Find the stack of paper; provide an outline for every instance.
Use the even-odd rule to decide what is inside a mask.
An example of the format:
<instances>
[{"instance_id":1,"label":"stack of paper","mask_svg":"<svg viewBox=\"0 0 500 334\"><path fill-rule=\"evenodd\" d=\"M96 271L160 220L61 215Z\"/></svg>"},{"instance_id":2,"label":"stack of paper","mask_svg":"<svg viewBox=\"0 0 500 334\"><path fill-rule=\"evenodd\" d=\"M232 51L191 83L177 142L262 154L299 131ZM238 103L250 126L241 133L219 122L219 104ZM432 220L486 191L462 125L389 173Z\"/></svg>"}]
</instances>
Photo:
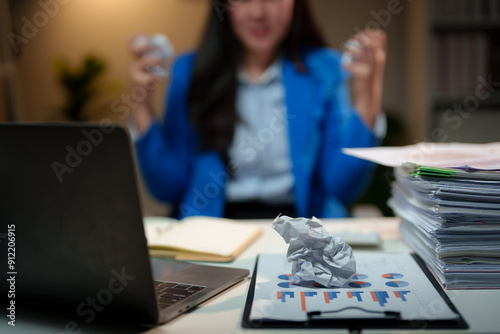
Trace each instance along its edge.
<instances>
[{"instance_id":1,"label":"stack of paper","mask_svg":"<svg viewBox=\"0 0 500 334\"><path fill-rule=\"evenodd\" d=\"M431 160L430 155L420 154L420 163L424 162L425 166L398 160L411 152L411 147L397 148L382 148L386 157L373 151L355 152L356 156L372 160L368 156L375 155L378 161L395 167L395 179L389 204L397 215L402 218L401 233L403 240L418 253L446 288L500 288L500 143L481 145L455 144L437 144L433 151L435 158ZM423 145L413 145L413 154L417 156ZM396 167L396 162L403 163Z\"/></svg>"},{"instance_id":2,"label":"stack of paper","mask_svg":"<svg viewBox=\"0 0 500 334\"><path fill-rule=\"evenodd\" d=\"M467 288L500 287L500 172L492 171L487 172L469 171L454 169L441 169L411 166L406 165L395 169L396 180L393 184L393 192L389 204L397 215L402 218L401 233L403 238L424 260L437 276L443 285L449 288Z\"/></svg>"}]
</instances>

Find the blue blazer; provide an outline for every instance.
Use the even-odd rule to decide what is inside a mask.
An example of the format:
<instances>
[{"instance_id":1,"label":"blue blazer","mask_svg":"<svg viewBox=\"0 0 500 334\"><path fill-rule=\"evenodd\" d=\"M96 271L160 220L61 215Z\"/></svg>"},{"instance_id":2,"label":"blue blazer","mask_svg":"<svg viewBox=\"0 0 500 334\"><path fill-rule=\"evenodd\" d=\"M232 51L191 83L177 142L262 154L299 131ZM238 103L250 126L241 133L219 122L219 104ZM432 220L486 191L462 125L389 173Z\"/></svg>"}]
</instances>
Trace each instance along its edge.
<instances>
[{"instance_id":1,"label":"blue blazer","mask_svg":"<svg viewBox=\"0 0 500 334\"><path fill-rule=\"evenodd\" d=\"M304 217L343 217L347 215L344 205L354 200L371 180L373 164L345 155L340 151L344 147L369 147L377 144L377 139L361 120L351 106L346 71L341 68L339 52L324 48L310 52L303 58L308 71L300 73L289 59L283 60L283 78L285 89L292 169L295 180L293 192L297 215ZM149 189L156 198L174 205L174 215L178 218L194 215L223 216L225 202L225 184L228 177L223 161L217 152L200 150L199 139L189 119L187 97L195 54L180 56L172 68L172 79L166 103L167 109L163 125L156 121L136 143L136 153L142 174Z\"/></svg>"}]
</instances>

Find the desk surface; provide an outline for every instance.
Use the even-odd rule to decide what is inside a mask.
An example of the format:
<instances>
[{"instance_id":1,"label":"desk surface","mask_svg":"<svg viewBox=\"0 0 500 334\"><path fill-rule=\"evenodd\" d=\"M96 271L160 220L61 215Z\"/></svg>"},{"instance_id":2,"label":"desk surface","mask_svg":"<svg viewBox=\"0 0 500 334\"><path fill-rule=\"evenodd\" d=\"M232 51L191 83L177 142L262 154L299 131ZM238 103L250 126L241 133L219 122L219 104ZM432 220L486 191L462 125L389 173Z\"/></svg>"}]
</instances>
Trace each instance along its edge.
<instances>
[{"instance_id":1,"label":"desk surface","mask_svg":"<svg viewBox=\"0 0 500 334\"><path fill-rule=\"evenodd\" d=\"M117 333L132 332L142 332L155 334L164 333L211 333L224 334L254 332L262 334L267 333L287 332L283 331L259 330L251 331L241 328L241 318L249 281L246 280L220 295L208 301L189 313L181 316L162 326L148 330L120 326L100 325L91 328L88 332ZM447 294L458 309L471 328L467 331L459 331L465 333L497 333L500 329L500 318L497 313L500 308L500 290L446 290ZM398 229L399 223L397 218L362 218L358 219L324 220L327 230L331 232L346 230L368 231L373 230L378 231L383 242L381 247L368 249L377 252L385 251L396 252L406 252L410 250L400 241ZM247 249L233 263L216 265L236 267L249 269L251 273L255 264L256 256L260 253L278 253L285 254L288 246L277 232L271 229L272 220L252 221L241 221L247 224L259 224L263 229L263 233L260 238ZM28 319L17 318L18 328L7 328L5 320L0 323L0 333L78 333L64 328L65 320L34 315ZM347 332L344 330L334 331L330 330L326 331L316 330L313 333ZM384 333L388 331L366 330L370 333ZM451 333L451 331L434 331L438 333ZM417 332L404 330L405 333Z\"/></svg>"}]
</instances>

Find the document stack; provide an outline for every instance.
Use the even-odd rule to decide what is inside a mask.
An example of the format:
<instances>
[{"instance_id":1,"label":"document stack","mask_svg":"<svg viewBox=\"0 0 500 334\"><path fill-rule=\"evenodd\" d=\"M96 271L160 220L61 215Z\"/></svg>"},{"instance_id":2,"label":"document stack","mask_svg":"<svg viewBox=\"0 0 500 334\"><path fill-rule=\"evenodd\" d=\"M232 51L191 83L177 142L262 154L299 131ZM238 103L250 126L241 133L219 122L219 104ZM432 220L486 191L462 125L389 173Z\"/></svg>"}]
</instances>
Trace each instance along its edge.
<instances>
[{"instance_id":1,"label":"document stack","mask_svg":"<svg viewBox=\"0 0 500 334\"><path fill-rule=\"evenodd\" d=\"M389 204L396 214L402 218L401 235L403 239L426 263L446 288L500 288L500 172L426 167L409 164L395 168L395 180Z\"/></svg>"},{"instance_id":2,"label":"document stack","mask_svg":"<svg viewBox=\"0 0 500 334\"><path fill-rule=\"evenodd\" d=\"M394 167L395 180L392 184L392 195L388 203L396 214L402 218L401 235L403 239L425 262L445 288L500 288L500 143L478 144L438 143L420 143L415 145L400 147L384 147L368 149L345 149L344 153L385 165Z\"/></svg>"}]
</instances>

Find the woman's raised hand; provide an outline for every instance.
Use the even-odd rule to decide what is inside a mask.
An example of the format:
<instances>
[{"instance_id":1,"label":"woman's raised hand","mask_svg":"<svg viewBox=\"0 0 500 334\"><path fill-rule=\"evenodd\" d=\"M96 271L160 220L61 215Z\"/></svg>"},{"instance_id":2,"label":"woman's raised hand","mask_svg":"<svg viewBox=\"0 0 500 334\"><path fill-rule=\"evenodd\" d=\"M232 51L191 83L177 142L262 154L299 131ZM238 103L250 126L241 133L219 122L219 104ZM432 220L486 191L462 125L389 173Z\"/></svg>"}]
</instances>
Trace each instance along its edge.
<instances>
[{"instance_id":1,"label":"woman's raised hand","mask_svg":"<svg viewBox=\"0 0 500 334\"><path fill-rule=\"evenodd\" d=\"M363 121L370 127L373 127L376 118L382 108L383 79L386 60L386 52L387 38L385 32L381 30L370 29L357 33L346 43L347 61L343 62L343 66L353 75L354 105Z\"/></svg>"},{"instance_id":2,"label":"woman's raised hand","mask_svg":"<svg viewBox=\"0 0 500 334\"><path fill-rule=\"evenodd\" d=\"M128 48L134 58L130 65L130 78L132 86L130 95L132 100L129 104L132 110L132 116L139 134L145 132L149 127L153 118L152 105L152 96L156 88L167 79L168 73L166 69L173 54L173 49L165 35L157 34L152 36L142 35L137 35L130 39Z\"/></svg>"}]
</instances>

